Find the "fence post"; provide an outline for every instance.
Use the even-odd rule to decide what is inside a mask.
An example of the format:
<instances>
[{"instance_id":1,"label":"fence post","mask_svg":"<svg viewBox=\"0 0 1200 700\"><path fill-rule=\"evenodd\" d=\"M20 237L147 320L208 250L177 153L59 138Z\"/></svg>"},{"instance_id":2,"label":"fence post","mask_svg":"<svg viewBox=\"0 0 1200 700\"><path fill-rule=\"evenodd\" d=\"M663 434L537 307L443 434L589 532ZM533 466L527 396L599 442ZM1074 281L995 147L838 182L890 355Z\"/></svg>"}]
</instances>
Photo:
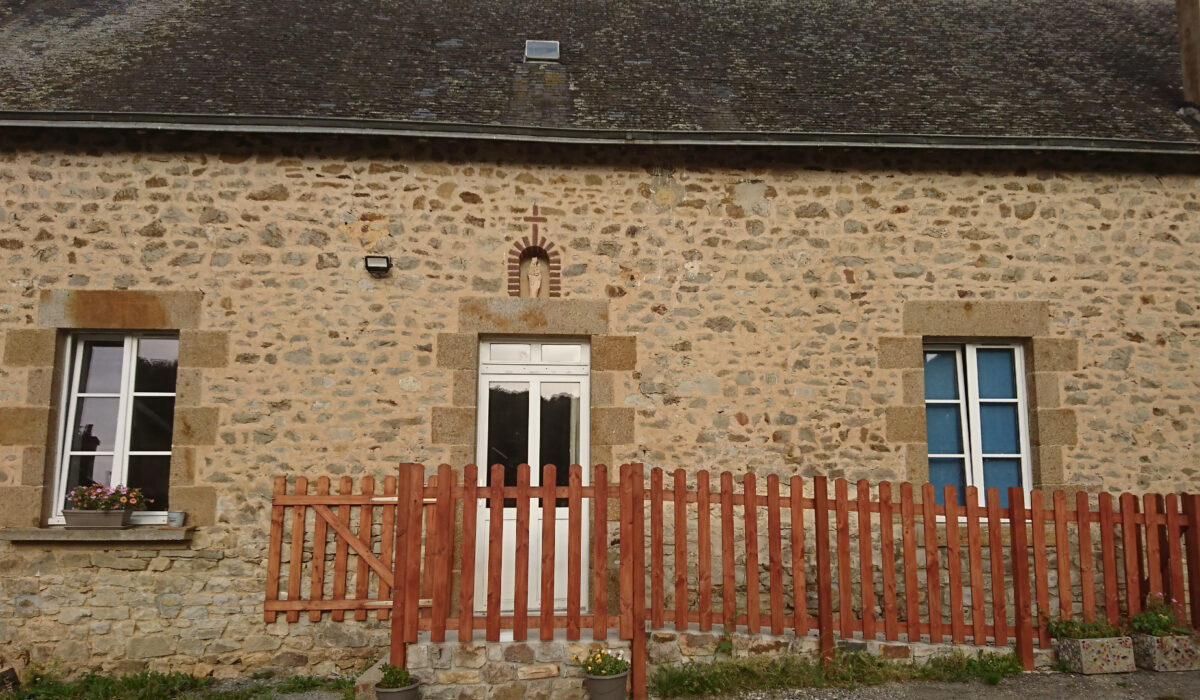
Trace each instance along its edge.
<instances>
[{"instance_id":1,"label":"fence post","mask_svg":"<svg viewBox=\"0 0 1200 700\"><path fill-rule=\"evenodd\" d=\"M405 624L406 578L408 555L408 538L406 534L412 482L411 471L413 465L403 463L399 465L397 483L397 499L395 507L394 527L393 564L392 609L390 623L390 640L389 663L402 668L406 666Z\"/></svg>"},{"instance_id":2,"label":"fence post","mask_svg":"<svg viewBox=\"0 0 1200 700\"><path fill-rule=\"evenodd\" d=\"M1183 494L1183 501L1185 517L1185 551L1191 627L1195 630L1200 629L1200 495L1190 494Z\"/></svg>"},{"instance_id":3,"label":"fence post","mask_svg":"<svg viewBox=\"0 0 1200 700\"><path fill-rule=\"evenodd\" d=\"M1029 556L1026 533L1025 493L1021 487L1010 487L1009 492L1011 561L1014 591L1014 613L1016 644L1016 652L1025 669L1030 671L1034 670L1033 637L1031 601L1029 573Z\"/></svg>"},{"instance_id":4,"label":"fence post","mask_svg":"<svg viewBox=\"0 0 1200 700\"><path fill-rule=\"evenodd\" d=\"M828 481L826 476L820 475L813 478L814 490L815 528L818 581L817 585L818 601L818 633L820 654L822 663L827 665L832 662L834 654L832 599L832 585L830 573L829 531L828 512Z\"/></svg>"},{"instance_id":5,"label":"fence post","mask_svg":"<svg viewBox=\"0 0 1200 700\"><path fill-rule=\"evenodd\" d=\"M644 509L644 472L642 463L635 463L631 467L632 492L631 490L632 556L633 575L632 580L632 620L633 624L631 685L633 700L644 700L647 696L647 670L645 582Z\"/></svg>"}]
</instances>

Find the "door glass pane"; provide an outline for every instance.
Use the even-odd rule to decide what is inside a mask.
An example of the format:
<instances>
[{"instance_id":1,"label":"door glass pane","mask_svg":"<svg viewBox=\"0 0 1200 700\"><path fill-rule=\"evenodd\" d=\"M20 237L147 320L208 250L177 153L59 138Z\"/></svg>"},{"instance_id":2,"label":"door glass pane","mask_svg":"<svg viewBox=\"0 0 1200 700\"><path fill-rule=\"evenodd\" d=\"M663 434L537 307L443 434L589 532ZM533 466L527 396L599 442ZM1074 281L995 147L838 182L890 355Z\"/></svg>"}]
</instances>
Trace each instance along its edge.
<instances>
[{"instance_id":1,"label":"door glass pane","mask_svg":"<svg viewBox=\"0 0 1200 700\"><path fill-rule=\"evenodd\" d=\"M119 409L119 398L79 398L77 403L75 424L73 428L71 447L72 451L92 452L97 451L110 451L114 449L115 435Z\"/></svg>"},{"instance_id":2,"label":"door glass pane","mask_svg":"<svg viewBox=\"0 0 1200 700\"><path fill-rule=\"evenodd\" d=\"M582 349L580 345L576 344L563 344L559 345L545 344L542 347L542 362L549 364L580 363L582 360Z\"/></svg>"},{"instance_id":3,"label":"door glass pane","mask_svg":"<svg viewBox=\"0 0 1200 700\"><path fill-rule=\"evenodd\" d=\"M925 351L925 399L958 399L956 353L951 351Z\"/></svg>"},{"instance_id":4,"label":"door glass pane","mask_svg":"<svg viewBox=\"0 0 1200 700\"><path fill-rule=\"evenodd\" d=\"M1014 454L1019 453L1019 438L1017 416L1018 406L1014 403L981 403L979 408L980 412L980 429L982 440L982 452L990 454Z\"/></svg>"},{"instance_id":5,"label":"door glass pane","mask_svg":"<svg viewBox=\"0 0 1200 700\"><path fill-rule=\"evenodd\" d=\"M528 462L529 428L529 386L527 382L490 382L488 386L488 416L486 462L488 484L491 484L491 466L497 464L504 465L505 486L515 486L517 479L517 465ZM516 507L515 499L505 499L505 507Z\"/></svg>"},{"instance_id":6,"label":"door glass pane","mask_svg":"<svg viewBox=\"0 0 1200 700\"><path fill-rule=\"evenodd\" d=\"M928 450L929 454L963 454L963 444L959 406L955 404L933 404L926 407Z\"/></svg>"},{"instance_id":7,"label":"door glass pane","mask_svg":"<svg viewBox=\"0 0 1200 700\"><path fill-rule=\"evenodd\" d=\"M944 485L953 485L956 489L958 505L965 505L965 477L964 460L959 458L929 458L929 480L935 487L935 504L944 505L945 500Z\"/></svg>"},{"instance_id":8,"label":"door glass pane","mask_svg":"<svg viewBox=\"0 0 1200 700\"><path fill-rule=\"evenodd\" d=\"M171 451L174 397L135 397L133 401L132 422L129 437L129 451Z\"/></svg>"},{"instance_id":9,"label":"door glass pane","mask_svg":"<svg viewBox=\"0 0 1200 700\"><path fill-rule=\"evenodd\" d=\"M1022 486L1022 472L1020 459L995 458L985 458L983 462L984 482L985 488L995 487L999 489L1000 507L1005 508L1009 506L1008 488Z\"/></svg>"},{"instance_id":10,"label":"door glass pane","mask_svg":"<svg viewBox=\"0 0 1200 700\"><path fill-rule=\"evenodd\" d=\"M509 343L491 343L490 348L490 361L499 362L528 363L531 359L531 349L529 344Z\"/></svg>"},{"instance_id":11,"label":"door glass pane","mask_svg":"<svg viewBox=\"0 0 1200 700\"><path fill-rule=\"evenodd\" d=\"M976 352L979 392L980 398L1016 398L1015 369L1014 351L1010 349L981 349Z\"/></svg>"},{"instance_id":12,"label":"door glass pane","mask_svg":"<svg viewBox=\"0 0 1200 700\"><path fill-rule=\"evenodd\" d=\"M80 388L80 393L119 393L120 387L124 345L122 340L92 340L83 343Z\"/></svg>"},{"instance_id":13,"label":"door glass pane","mask_svg":"<svg viewBox=\"0 0 1200 700\"><path fill-rule=\"evenodd\" d=\"M147 510L158 511L169 510L169 475L170 455L134 455L129 457L128 466L127 485L132 488L136 487L142 489L143 495L148 499Z\"/></svg>"},{"instance_id":14,"label":"door glass pane","mask_svg":"<svg viewBox=\"0 0 1200 700\"><path fill-rule=\"evenodd\" d=\"M578 462L579 457L580 413L581 387L579 383L543 382L541 386L540 458L543 464L553 464L556 468L556 485L565 486L569 484L569 466ZM567 499L561 498L556 501L558 506L567 506Z\"/></svg>"},{"instance_id":15,"label":"door glass pane","mask_svg":"<svg viewBox=\"0 0 1200 700\"><path fill-rule=\"evenodd\" d=\"M178 340L173 338L147 338L138 341L135 387L135 392L160 392L171 393L175 392L178 354Z\"/></svg>"},{"instance_id":16,"label":"door glass pane","mask_svg":"<svg viewBox=\"0 0 1200 700\"><path fill-rule=\"evenodd\" d=\"M89 486L97 484L107 486L111 484L113 456L109 455L97 455L93 456L75 456L70 458L66 478L64 497L69 494L71 490L80 485ZM66 507L70 506L64 500Z\"/></svg>"}]
</instances>

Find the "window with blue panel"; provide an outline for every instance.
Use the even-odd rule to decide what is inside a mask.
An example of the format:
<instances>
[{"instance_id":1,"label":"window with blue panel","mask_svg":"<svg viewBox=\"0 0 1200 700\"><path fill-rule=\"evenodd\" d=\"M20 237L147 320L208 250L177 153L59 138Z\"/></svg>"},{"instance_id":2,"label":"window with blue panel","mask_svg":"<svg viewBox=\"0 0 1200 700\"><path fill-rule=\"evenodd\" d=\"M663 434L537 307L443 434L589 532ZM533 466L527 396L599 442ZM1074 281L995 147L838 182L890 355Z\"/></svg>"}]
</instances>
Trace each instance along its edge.
<instances>
[{"instance_id":1,"label":"window with blue panel","mask_svg":"<svg viewBox=\"0 0 1200 700\"><path fill-rule=\"evenodd\" d=\"M929 480L935 487L937 505L945 503L944 486L953 485L959 505L965 504L965 488L974 484L984 495L987 488L997 488L1000 506L1008 507L1008 488L1023 486L1023 446L1021 436L1021 411L1026 410L1021 385L1019 347L981 347L968 344L963 346L929 347L924 352L924 371Z\"/></svg>"}]
</instances>

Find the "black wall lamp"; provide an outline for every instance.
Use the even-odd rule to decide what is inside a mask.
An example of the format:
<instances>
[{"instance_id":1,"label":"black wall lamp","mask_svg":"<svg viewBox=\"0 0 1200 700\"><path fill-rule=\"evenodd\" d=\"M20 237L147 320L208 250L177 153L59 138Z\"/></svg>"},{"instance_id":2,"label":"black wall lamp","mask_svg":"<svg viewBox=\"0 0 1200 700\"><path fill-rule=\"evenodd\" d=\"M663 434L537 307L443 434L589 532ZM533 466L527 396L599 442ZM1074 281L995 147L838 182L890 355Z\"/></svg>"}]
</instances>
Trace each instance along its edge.
<instances>
[{"instance_id":1,"label":"black wall lamp","mask_svg":"<svg viewBox=\"0 0 1200 700\"><path fill-rule=\"evenodd\" d=\"M390 256L382 255L368 255L364 257L364 266L366 270L372 277L380 278L386 277L392 267L392 262Z\"/></svg>"}]
</instances>

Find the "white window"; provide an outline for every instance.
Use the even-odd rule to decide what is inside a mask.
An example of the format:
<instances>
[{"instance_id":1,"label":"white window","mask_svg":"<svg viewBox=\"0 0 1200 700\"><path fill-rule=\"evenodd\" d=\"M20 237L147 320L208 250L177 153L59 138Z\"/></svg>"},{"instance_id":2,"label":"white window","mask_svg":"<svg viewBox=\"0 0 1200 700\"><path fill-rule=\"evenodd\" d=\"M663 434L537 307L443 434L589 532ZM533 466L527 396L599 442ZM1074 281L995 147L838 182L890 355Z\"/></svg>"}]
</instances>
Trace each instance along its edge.
<instances>
[{"instance_id":1,"label":"white window","mask_svg":"<svg viewBox=\"0 0 1200 700\"><path fill-rule=\"evenodd\" d=\"M999 488L1001 507L1008 507L1008 487L1019 486L1030 491L1031 473L1027 419L1028 411L1025 388L1022 348L1014 344L968 344L957 345L927 345L924 352L924 382L930 482L936 486L937 504L944 503L943 486L953 483L962 505L965 486L973 485L978 488L980 503L985 504L987 487Z\"/></svg>"},{"instance_id":2,"label":"white window","mask_svg":"<svg viewBox=\"0 0 1200 700\"><path fill-rule=\"evenodd\" d=\"M178 337L160 334L82 334L71 336L63 398L63 420L60 426L55 510L50 521L59 523L67 494L78 485L126 486L140 488L150 501L147 511L134 512L134 523L165 523L165 512L169 507L169 479L178 354Z\"/></svg>"},{"instance_id":3,"label":"white window","mask_svg":"<svg viewBox=\"0 0 1200 700\"><path fill-rule=\"evenodd\" d=\"M504 465L504 485L516 486L518 465L531 464L531 485L542 484L543 465L554 464L556 485L568 486L570 465L582 464L582 483L589 483L590 350L584 340L515 338L486 340L480 342L479 401L476 460L481 469L479 477L481 485L491 484L491 465ZM540 581L542 519L555 519L555 609L566 608L568 549L568 514L566 498L547 505L540 500L531 501L529 543L530 581ZM502 559L501 607L510 612L514 604L512 551L516 541L516 500L506 498L502 530L505 554ZM478 518L476 604L480 611L486 607L488 540L490 511L482 499ZM540 586L529 585L529 610L541 609ZM587 504L583 509L583 542L587 542ZM585 579L583 597L587 596Z\"/></svg>"}]
</instances>

